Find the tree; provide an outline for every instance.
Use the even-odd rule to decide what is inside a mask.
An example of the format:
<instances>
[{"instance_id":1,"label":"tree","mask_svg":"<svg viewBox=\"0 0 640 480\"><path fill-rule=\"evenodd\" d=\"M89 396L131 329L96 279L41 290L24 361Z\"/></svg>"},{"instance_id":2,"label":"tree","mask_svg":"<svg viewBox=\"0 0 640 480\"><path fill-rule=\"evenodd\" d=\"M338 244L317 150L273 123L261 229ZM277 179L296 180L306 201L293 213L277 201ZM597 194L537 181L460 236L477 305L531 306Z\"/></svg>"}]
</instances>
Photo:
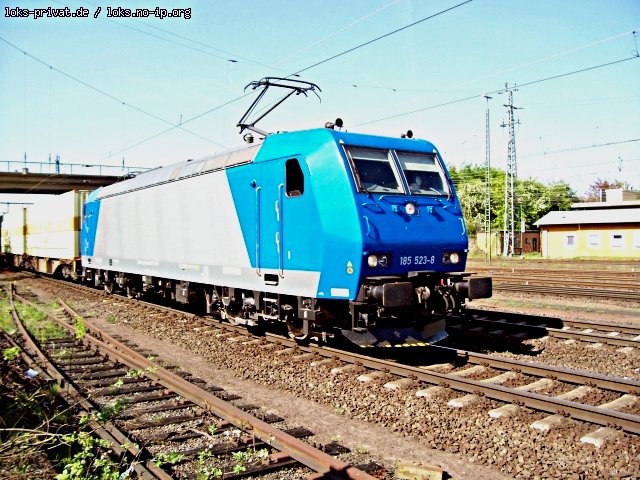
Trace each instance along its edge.
<instances>
[{"instance_id":1,"label":"tree","mask_svg":"<svg viewBox=\"0 0 640 480\"><path fill-rule=\"evenodd\" d=\"M568 210L573 202L577 200L575 193L566 182L560 181L545 185L538 181L530 179L516 179L516 199L517 203L515 215L518 222L523 218L527 228L531 228L533 223L552 210ZM465 165L461 169L451 168L450 173L456 188L464 214L468 230L472 234L483 228L485 211L485 167ZM491 180L491 187L490 191L491 201L490 221L492 229L503 230L504 212L504 187L505 171L492 168L490 172Z\"/></svg>"},{"instance_id":2,"label":"tree","mask_svg":"<svg viewBox=\"0 0 640 480\"><path fill-rule=\"evenodd\" d=\"M590 185L585 193L585 197L584 200L588 202L593 202L600 201L601 197L600 190L623 188L623 182L616 180L610 181L603 179L598 178Z\"/></svg>"}]
</instances>

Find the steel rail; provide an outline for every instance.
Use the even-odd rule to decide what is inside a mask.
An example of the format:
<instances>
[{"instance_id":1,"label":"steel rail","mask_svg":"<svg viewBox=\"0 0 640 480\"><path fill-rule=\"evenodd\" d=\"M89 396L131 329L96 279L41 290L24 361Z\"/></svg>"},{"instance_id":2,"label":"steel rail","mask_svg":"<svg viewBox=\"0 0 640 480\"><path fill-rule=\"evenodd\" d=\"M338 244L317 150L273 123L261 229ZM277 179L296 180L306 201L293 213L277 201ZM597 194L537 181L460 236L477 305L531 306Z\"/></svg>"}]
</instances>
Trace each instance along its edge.
<instances>
[{"instance_id":1,"label":"steel rail","mask_svg":"<svg viewBox=\"0 0 640 480\"><path fill-rule=\"evenodd\" d=\"M620 299L636 301L640 301L640 293L636 292L621 292L617 290L605 290L597 289L577 288L569 287L565 285L557 289L550 289L548 286L493 282L493 290L512 291L517 291L569 296L582 296L615 299Z\"/></svg>"},{"instance_id":2,"label":"steel rail","mask_svg":"<svg viewBox=\"0 0 640 480\"><path fill-rule=\"evenodd\" d=\"M580 385L586 385L622 393L640 395L640 381L626 378L612 377L591 372L567 369L548 365L511 359L504 357L492 356L475 352L436 345L427 347L433 351L441 351L446 354L453 355L472 364L478 364L502 370L512 371L535 376L547 378Z\"/></svg>"},{"instance_id":3,"label":"steel rail","mask_svg":"<svg viewBox=\"0 0 640 480\"><path fill-rule=\"evenodd\" d=\"M629 283L620 282L618 279L606 281L589 279L584 279L567 276L562 277L556 276L539 276L528 274L494 274L488 273L496 283L523 282L518 284L537 286L559 286L571 288L581 288L606 291L620 291L624 293L635 293L640 291L640 287Z\"/></svg>"},{"instance_id":4,"label":"steel rail","mask_svg":"<svg viewBox=\"0 0 640 480\"><path fill-rule=\"evenodd\" d=\"M267 333L266 340L304 352L315 353L326 358L333 358L346 363L359 365L374 370L381 370L402 377L412 378L426 383L448 387L462 392L479 394L495 400L522 405L537 410L555 414L566 414L575 419L606 426L615 425L630 433L640 434L640 416L610 410L529 392L519 391L498 385L430 371L416 367L391 362L328 347L313 346L301 347L295 341ZM217 322L215 326L238 334L249 336L245 328ZM175 313L185 314L185 312L153 304L147 305ZM84 287L78 288L87 292ZM530 368L527 364L522 368Z\"/></svg>"},{"instance_id":5,"label":"steel rail","mask_svg":"<svg viewBox=\"0 0 640 480\"><path fill-rule=\"evenodd\" d=\"M571 330L542 325L514 323L497 319L470 318L469 322L482 325L489 325L493 328L525 331L533 332L539 336L548 336L561 339L577 339L583 341L594 343L600 343L617 346L640 348L640 339L634 338L621 338L602 333ZM590 328L636 335L640 334L640 329L632 326L621 326L620 330L609 326L603 328L600 324L588 322L574 322L566 321L572 326L585 325L581 328ZM559 320L556 319L549 319L550 322ZM526 322L526 317L522 321Z\"/></svg>"},{"instance_id":6,"label":"steel rail","mask_svg":"<svg viewBox=\"0 0 640 480\"><path fill-rule=\"evenodd\" d=\"M488 317L498 317L504 319L509 323L521 322L523 321L535 326L547 326L551 323L558 323L564 326L579 328L607 331L614 331L627 334L636 335L640 335L640 325L636 325L612 322L602 322L587 320L564 319L557 317L550 317L540 316L510 312L505 312L481 309L475 309L467 308L465 312L468 315L480 315Z\"/></svg>"},{"instance_id":7,"label":"steel rail","mask_svg":"<svg viewBox=\"0 0 640 480\"><path fill-rule=\"evenodd\" d=\"M38 361L25 351L25 355L31 360L31 364L37 366L60 386L59 393L69 405L78 405L90 416L97 413L95 406L87 399L69 382L67 377L50 361L34 340L31 334L27 331L17 313L14 302L14 296L24 303L33 305L33 303L13 293L13 286L9 294L11 313L13 321L33 356L37 357ZM142 462L134 459L140 458L141 450L130 442L124 434L110 421L99 423L94 420L90 420L86 423L91 432L97 435L108 443L116 455L123 457L129 454L134 470L141 479L148 480L172 480L171 476L149 461Z\"/></svg>"},{"instance_id":8,"label":"steel rail","mask_svg":"<svg viewBox=\"0 0 640 480\"><path fill-rule=\"evenodd\" d=\"M520 391L502 386L442 373L427 371L418 367L402 365L384 360L376 359L358 354L328 348L308 347L312 351L324 356L332 356L344 362L358 365L375 370L381 370L402 377L406 377L432 384L439 385L468 393L483 395L489 398L508 403L514 403L538 410L554 414L566 414L575 419L606 426L615 425L630 433L640 434L640 416L629 414L529 392Z\"/></svg>"},{"instance_id":9,"label":"steel rail","mask_svg":"<svg viewBox=\"0 0 640 480\"><path fill-rule=\"evenodd\" d=\"M498 328L503 330L509 329L534 332L540 334L537 336L547 336L562 339L576 339L592 343L600 343L618 346L640 348L640 340L624 338L619 338L600 333L565 330L556 328L531 325L520 325L511 323L501 322L497 320L483 319L473 319L468 320L474 324L489 325L493 328Z\"/></svg>"},{"instance_id":10,"label":"steel rail","mask_svg":"<svg viewBox=\"0 0 640 480\"><path fill-rule=\"evenodd\" d=\"M372 476L315 448L309 444L298 439L276 428L246 412L222 400L213 394L150 361L140 354L117 341L107 333L85 320L87 330L102 339L87 336L89 342L133 368L152 370L148 375L169 387L183 397L233 424L243 430L251 430L254 435L267 444L289 455L296 460L328 478L358 480L375 480ZM80 316L62 300L58 300L66 312L75 317ZM60 320L60 324L69 331L73 331L74 327Z\"/></svg>"},{"instance_id":11,"label":"steel rail","mask_svg":"<svg viewBox=\"0 0 640 480\"><path fill-rule=\"evenodd\" d=\"M532 275L536 276L541 275L563 277L574 277L592 279L596 278L599 279L603 278L612 279L628 278L632 279L636 278L640 278L640 271L608 270L579 270L557 269L532 268L528 267L491 267L475 265L467 265L474 271L480 271L484 273L488 272L503 275Z\"/></svg>"}]
</instances>

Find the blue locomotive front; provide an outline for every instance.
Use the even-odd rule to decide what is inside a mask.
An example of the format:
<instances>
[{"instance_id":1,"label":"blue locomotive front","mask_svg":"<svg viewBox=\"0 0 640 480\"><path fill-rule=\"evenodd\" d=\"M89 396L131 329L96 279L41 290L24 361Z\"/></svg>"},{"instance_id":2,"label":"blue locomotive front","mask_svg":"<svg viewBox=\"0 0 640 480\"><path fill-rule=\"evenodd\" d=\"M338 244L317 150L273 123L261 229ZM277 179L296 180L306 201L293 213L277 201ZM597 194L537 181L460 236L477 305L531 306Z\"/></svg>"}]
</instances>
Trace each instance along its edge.
<instances>
[{"instance_id":1,"label":"blue locomotive front","mask_svg":"<svg viewBox=\"0 0 640 480\"><path fill-rule=\"evenodd\" d=\"M375 344L384 341L436 341L444 337L444 316L462 310L465 299L491 296L491 279L464 274L468 241L461 209L444 164L434 146L427 141L356 134L326 128L267 135L262 143L243 150L162 168L94 192L86 206L83 233L83 278L107 289L122 288L132 295L156 293L183 303L201 302L209 312L217 312L234 323L284 322L293 337L341 335L358 344Z\"/></svg>"}]
</instances>

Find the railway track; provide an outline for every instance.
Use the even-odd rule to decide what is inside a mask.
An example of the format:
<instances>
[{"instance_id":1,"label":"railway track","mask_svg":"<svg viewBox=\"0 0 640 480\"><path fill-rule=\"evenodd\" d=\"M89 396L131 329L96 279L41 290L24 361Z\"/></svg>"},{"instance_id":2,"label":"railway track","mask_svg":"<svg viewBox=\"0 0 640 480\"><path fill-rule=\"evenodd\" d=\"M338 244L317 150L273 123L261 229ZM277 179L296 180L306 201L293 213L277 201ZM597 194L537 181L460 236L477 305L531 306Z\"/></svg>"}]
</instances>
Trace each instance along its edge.
<instances>
[{"instance_id":1,"label":"railway track","mask_svg":"<svg viewBox=\"0 0 640 480\"><path fill-rule=\"evenodd\" d=\"M640 348L640 326L628 324L575 320L536 316L516 313L474 309L467 309L463 319L451 317L448 321L448 330L455 329L477 333L486 333L491 335L514 336L521 340L527 338L538 338L546 336L562 339L583 341L593 343L616 346L622 348Z\"/></svg>"},{"instance_id":2,"label":"railway track","mask_svg":"<svg viewBox=\"0 0 640 480\"><path fill-rule=\"evenodd\" d=\"M417 434L434 447L483 459L480 463L501 465L505 472L516 473L521 467L508 465L513 453L500 459L485 438L495 438L496 432L518 432L515 437L530 446L525 447L520 443L500 443L500 451L522 451L526 471L539 472L542 476L557 477L562 470L555 467L558 458L566 458L574 472L600 472L595 462L585 469L583 461L594 462L598 453L588 454L594 447L608 456L600 460L611 466L612 471L636 472L637 468L630 466L620 469L615 458L635 458L640 411L637 381L544 366L542 371L533 371L538 365L478 354L468 351L427 347L368 349L355 353L314 346L302 347L287 339L268 334L258 339L243 328L164 307L104 294L81 286L73 286L83 293L76 301L89 311L101 311L100 315L114 315L129 327L166 340L244 376L251 371L249 378L265 378L272 388L295 388L292 393L306 398L307 392L318 391L312 397L323 403L328 399L341 398L339 405L330 400L331 408L344 409L346 415L375 422L385 418L412 435ZM559 457L545 449L543 454L536 446L552 437L554 445L563 444ZM239 370L225 359L237 357L252 357ZM399 400L396 416L388 417L391 399ZM467 418L472 418L475 425L483 425L477 434L467 428ZM405 415L417 409L422 414L405 425ZM392 361L363 354L394 354ZM261 377L263 364L272 371ZM402 351L410 357L404 360L398 356ZM546 458L544 465L536 462L536 458ZM547 438L546 430L558 431ZM414 358L430 359L418 364ZM456 443L466 437L470 443ZM346 390L334 391L332 385ZM431 430L422 431L426 423Z\"/></svg>"},{"instance_id":3,"label":"railway track","mask_svg":"<svg viewBox=\"0 0 640 480\"><path fill-rule=\"evenodd\" d=\"M330 366L330 375L356 375L363 383L386 378L385 387L389 389L414 389L416 396L435 400L447 390L461 392L462 396L449 402L451 408L462 408L473 404L482 397L505 402L503 406L486 413L493 418L516 415L521 407L552 414L536 422L532 427L542 430L552 429L572 418L596 425L596 429L589 435L585 435L582 441L600 446L608 439L617 438L623 431L640 435L640 381L604 376L589 372L581 372L441 347L430 346L419 352L420 347L409 349L414 357L443 356L452 360L442 363L422 366L410 365L328 347L300 346L295 341L268 334L261 341L278 344L277 356L289 355L293 361L305 363L308 369ZM238 338L249 334L241 328L200 318L202 323L193 327L199 331L210 334L219 328L234 333L227 340L237 344ZM608 399L596 405L591 405L600 398ZM636 413L624 413L629 407Z\"/></svg>"},{"instance_id":4,"label":"railway track","mask_svg":"<svg viewBox=\"0 0 640 480\"><path fill-rule=\"evenodd\" d=\"M41 348L25 330L14 310L14 317L33 357L33 364L63 385L69 401L82 407L90 420L89 427L109 443L114 453L133 467L141 478L150 479L191 478L202 472L230 479L250 475L256 477L273 472L304 466L306 478L369 479L373 477L313 447L300 439L312 433L302 428L283 431L274 426L283 419L267 415L257 416L249 413L258 408L251 405L232 405L228 395L216 387L203 385L186 375L173 372L118 341L94 325L89 323L62 301L65 317L50 316L66 333L48 339ZM26 299L18 297L22 302L31 303Z\"/></svg>"},{"instance_id":5,"label":"railway track","mask_svg":"<svg viewBox=\"0 0 640 480\"><path fill-rule=\"evenodd\" d=\"M589 270L585 271L576 269L548 269L517 267L497 267L473 265L472 271L492 276L494 291L504 291L586 297L615 300L624 300L640 302L640 271Z\"/></svg>"},{"instance_id":6,"label":"railway track","mask_svg":"<svg viewBox=\"0 0 640 480\"><path fill-rule=\"evenodd\" d=\"M623 412L639 404L640 382L634 380L620 379L587 372L579 372L520 361L433 346L427 347L428 351L457 357L454 361L424 368L412 365L405 365L357 353L320 346L301 347L295 341L267 333L262 339L276 345L286 353L297 356L311 354L322 358L326 362L341 362L350 367L336 373L353 371L353 367L399 376L401 388L422 384L428 392L420 394L428 397L442 393L441 387L450 388L468 395L461 403L470 404L477 400L478 394L513 406L504 409L511 415L521 406L539 411L571 418L599 425L606 429L608 425L635 434L640 434L640 416ZM233 336L250 337L245 328L194 316L192 329L197 332L211 334L216 331L222 330L234 334L228 341L235 343L239 340ZM615 398L596 406L580 402L581 397L590 400L594 393L593 388L611 392L624 400ZM169 307L146 304L150 308L158 308L168 312L185 314ZM456 367L461 358L470 363L472 370L463 372L467 366ZM96 295L95 291L79 285L72 285L78 290ZM144 302L118 296L118 301L140 304ZM609 342L617 345L622 340L605 334ZM574 338L569 332L557 327L558 336L564 334ZM508 326L507 322L494 321L492 325ZM594 334L580 332L582 336L592 339ZM550 329L539 324L527 328ZM471 311L475 314L486 315L487 311ZM314 360L311 369L321 363ZM375 349L364 349L367 354ZM420 357L416 348L413 355ZM546 392L553 393L547 396L539 392ZM523 328L514 322L514 328ZM505 381L514 387L502 385ZM607 434L614 435L612 431L606 430ZM585 322L574 322L579 326ZM633 327L627 327L634 333ZM562 393L554 395L560 389Z\"/></svg>"}]
</instances>

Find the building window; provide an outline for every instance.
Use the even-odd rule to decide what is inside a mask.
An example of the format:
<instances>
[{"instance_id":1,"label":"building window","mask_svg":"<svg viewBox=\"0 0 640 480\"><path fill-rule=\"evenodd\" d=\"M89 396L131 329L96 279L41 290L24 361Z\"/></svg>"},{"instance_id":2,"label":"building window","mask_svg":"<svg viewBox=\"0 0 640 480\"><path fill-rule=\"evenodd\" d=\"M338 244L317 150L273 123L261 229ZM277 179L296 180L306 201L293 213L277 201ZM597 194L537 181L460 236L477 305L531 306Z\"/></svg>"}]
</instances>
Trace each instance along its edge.
<instances>
[{"instance_id":1,"label":"building window","mask_svg":"<svg viewBox=\"0 0 640 480\"><path fill-rule=\"evenodd\" d=\"M623 246L623 235L621 234L612 234L611 237L611 247L614 248L622 248Z\"/></svg>"},{"instance_id":2,"label":"building window","mask_svg":"<svg viewBox=\"0 0 640 480\"><path fill-rule=\"evenodd\" d=\"M589 234L588 239L588 243L589 247L591 247L595 248L600 247L600 235L599 233L595 233L593 234Z\"/></svg>"},{"instance_id":3,"label":"building window","mask_svg":"<svg viewBox=\"0 0 640 480\"><path fill-rule=\"evenodd\" d=\"M566 235L566 246L569 247L575 247L575 235L571 234L570 235Z\"/></svg>"}]
</instances>

